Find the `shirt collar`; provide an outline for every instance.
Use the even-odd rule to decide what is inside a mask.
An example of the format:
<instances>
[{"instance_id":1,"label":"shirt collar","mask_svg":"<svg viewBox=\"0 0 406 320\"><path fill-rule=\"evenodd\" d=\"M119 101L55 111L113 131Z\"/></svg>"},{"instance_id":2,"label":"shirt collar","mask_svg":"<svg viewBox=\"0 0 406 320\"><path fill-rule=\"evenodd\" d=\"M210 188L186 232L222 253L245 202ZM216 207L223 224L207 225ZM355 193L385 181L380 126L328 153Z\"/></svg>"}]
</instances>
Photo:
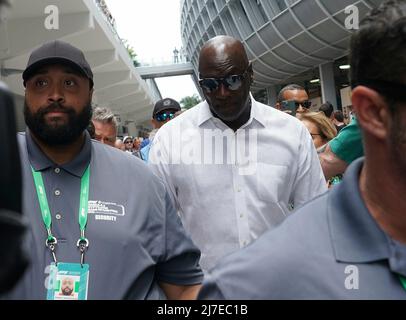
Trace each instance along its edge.
<instances>
[{"instance_id":1,"label":"shirt collar","mask_svg":"<svg viewBox=\"0 0 406 320\"><path fill-rule=\"evenodd\" d=\"M266 127L266 123L265 121L266 117L262 112L262 111L259 106L259 102L257 102L253 97L251 93L250 95L252 103L251 114L250 121L254 120L260 124L261 126L265 128ZM268 106L266 106L270 108L272 107Z\"/></svg>"},{"instance_id":2,"label":"shirt collar","mask_svg":"<svg viewBox=\"0 0 406 320\"><path fill-rule=\"evenodd\" d=\"M60 166L56 164L46 156L37 144L32 137L30 132L27 127L26 134L27 148L29 160L31 165L35 171L42 171L48 169L52 167L58 167L77 177L82 177L86 169L90 162L91 158L91 140L89 135L87 131L85 131L85 141L83 146L81 150L77 156L70 162Z\"/></svg>"},{"instance_id":3,"label":"shirt collar","mask_svg":"<svg viewBox=\"0 0 406 320\"><path fill-rule=\"evenodd\" d=\"M342 182L331 191L328 198L328 221L332 243L335 255L337 261L352 263L364 263L386 259L389 259L391 254L387 236L380 228L371 215L366 207L361 195L359 187L359 175L365 159L359 159L352 164L348 169Z\"/></svg>"},{"instance_id":4,"label":"shirt collar","mask_svg":"<svg viewBox=\"0 0 406 320\"><path fill-rule=\"evenodd\" d=\"M258 103L253 97L251 93L250 92L251 102L252 100L251 107L251 114L250 118L247 123L244 127L248 125L254 120L260 124L261 126L265 127L265 120L258 105ZM207 121L214 117L207 102L208 101L204 101L201 106L199 111L198 122L198 126L200 127Z\"/></svg>"},{"instance_id":5,"label":"shirt collar","mask_svg":"<svg viewBox=\"0 0 406 320\"><path fill-rule=\"evenodd\" d=\"M201 105L199 110L198 121L198 125L199 127L203 125L205 122L214 117L211 111L207 102L208 101L204 101Z\"/></svg>"}]
</instances>

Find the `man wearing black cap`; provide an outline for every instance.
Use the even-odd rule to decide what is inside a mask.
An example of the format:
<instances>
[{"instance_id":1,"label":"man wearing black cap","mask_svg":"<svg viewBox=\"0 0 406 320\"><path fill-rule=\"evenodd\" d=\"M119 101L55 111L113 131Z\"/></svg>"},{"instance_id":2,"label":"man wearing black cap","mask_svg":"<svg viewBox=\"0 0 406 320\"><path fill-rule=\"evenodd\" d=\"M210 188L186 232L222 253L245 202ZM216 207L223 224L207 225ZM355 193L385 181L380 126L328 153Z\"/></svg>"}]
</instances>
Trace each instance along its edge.
<instances>
[{"instance_id":1,"label":"man wearing black cap","mask_svg":"<svg viewBox=\"0 0 406 320\"><path fill-rule=\"evenodd\" d=\"M181 110L181 108L179 104L176 100L170 98L166 98L156 102L153 111L152 119L151 121L154 128L154 129L158 129L162 127L163 125L171 120L175 117L175 113Z\"/></svg>"},{"instance_id":2,"label":"man wearing black cap","mask_svg":"<svg viewBox=\"0 0 406 320\"><path fill-rule=\"evenodd\" d=\"M194 298L203 276L198 263L200 252L186 235L163 184L153 176L142 161L100 143L91 140L86 130L91 118L91 103L93 91L93 73L82 52L69 44L61 41L52 41L35 50L30 56L27 67L23 74L24 84L26 88L24 113L28 130L18 136L23 168L23 210L31 227L25 243L31 256L32 264L24 277L8 297L12 299L47 299L52 300L60 298L58 284L64 276L75 278L75 299L123 299ZM142 189L134 185L134 181L142 185ZM117 182L116 176L123 177ZM130 194L121 190L131 190Z\"/></svg>"},{"instance_id":3,"label":"man wearing black cap","mask_svg":"<svg viewBox=\"0 0 406 320\"><path fill-rule=\"evenodd\" d=\"M176 115L176 113L181 111L181 108L179 104L176 100L170 98L166 98L160 100L155 103L153 111L152 118L151 122L154 128L150 135L149 139L149 143L140 150L142 159L147 162L148 162L149 153L152 141L155 134L163 125L173 119Z\"/></svg>"}]
</instances>

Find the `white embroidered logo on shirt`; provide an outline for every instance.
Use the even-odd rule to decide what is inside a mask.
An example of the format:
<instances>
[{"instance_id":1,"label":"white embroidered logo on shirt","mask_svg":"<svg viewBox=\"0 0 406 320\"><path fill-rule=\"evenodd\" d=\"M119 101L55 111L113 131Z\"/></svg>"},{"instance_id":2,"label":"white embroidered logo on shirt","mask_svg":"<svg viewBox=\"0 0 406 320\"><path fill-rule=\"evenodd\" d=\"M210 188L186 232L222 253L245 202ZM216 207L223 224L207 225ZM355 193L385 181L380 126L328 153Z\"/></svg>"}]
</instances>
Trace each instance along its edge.
<instances>
[{"instance_id":1,"label":"white embroidered logo on shirt","mask_svg":"<svg viewBox=\"0 0 406 320\"><path fill-rule=\"evenodd\" d=\"M117 217L121 216L125 216L125 209L123 205L115 204L117 203L98 201L89 201L88 204L88 213L91 214L95 214L95 220L110 221L115 222L117 221Z\"/></svg>"}]
</instances>

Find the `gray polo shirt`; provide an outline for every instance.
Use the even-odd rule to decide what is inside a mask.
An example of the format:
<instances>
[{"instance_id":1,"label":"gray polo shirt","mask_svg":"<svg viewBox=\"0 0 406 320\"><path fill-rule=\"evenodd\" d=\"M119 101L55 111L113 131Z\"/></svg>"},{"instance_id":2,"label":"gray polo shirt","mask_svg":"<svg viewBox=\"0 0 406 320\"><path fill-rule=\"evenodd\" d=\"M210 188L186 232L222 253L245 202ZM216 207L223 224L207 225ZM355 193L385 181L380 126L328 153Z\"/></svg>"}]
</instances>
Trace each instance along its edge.
<instances>
[{"instance_id":1,"label":"gray polo shirt","mask_svg":"<svg viewBox=\"0 0 406 320\"><path fill-rule=\"evenodd\" d=\"M361 197L359 187L359 174L363 164L363 158L350 165L342 183L298 210L279 227L269 232L248 247L227 257L216 266L206 280L199 296L200 299L406 299L406 291L402 286L398 274L406 276L406 247L390 239L379 227L368 211Z\"/></svg>"},{"instance_id":2,"label":"gray polo shirt","mask_svg":"<svg viewBox=\"0 0 406 320\"><path fill-rule=\"evenodd\" d=\"M45 246L46 235L30 166L42 173L52 217L52 231L58 240L57 253L58 262L80 263L80 254L76 246L80 233L78 218L80 183L82 176L90 161L90 187L88 220L86 235L90 243L85 258L90 267L88 299L157 299L163 297L157 282L163 282L180 285L193 285L201 282L203 275L198 263L201 253L185 232L162 182L152 174L142 160L116 149L91 140L86 132L86 142L76 159L65 165L57 166L44 155L27 130L27 134L18 134L23 170L23 211L29 221L30 229L25 243L31 259L31 266L15 289L8 297L12 299L46 299L45 279L48 275L46 268L52 261L51 253Z\"/></svg>"}]
</instances>

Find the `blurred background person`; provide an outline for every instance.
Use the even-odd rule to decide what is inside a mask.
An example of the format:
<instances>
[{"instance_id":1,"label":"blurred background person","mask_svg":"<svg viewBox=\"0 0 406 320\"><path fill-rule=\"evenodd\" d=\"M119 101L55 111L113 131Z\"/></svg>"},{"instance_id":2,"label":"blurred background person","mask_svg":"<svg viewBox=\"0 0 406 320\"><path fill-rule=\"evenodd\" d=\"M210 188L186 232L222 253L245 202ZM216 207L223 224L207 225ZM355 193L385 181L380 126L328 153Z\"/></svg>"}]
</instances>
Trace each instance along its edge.
<instances>
[{"instance_id":1,"label":"blurred background person","mask_svg":"<svg viewBox=\"0 0 406 320\"><path fill-rule=\"evenodd\" d=\"M125 136L123 139L123 141L125 149L124 151L132 154L133 152L133 146L134 140L132 136Z\"/></svg>"},{"instance_id":2,"label":"blurred background person","mask_svg":"<svg viewBox=\"0 0 406 320\"><path fill-rule=\"evenodd\" d=\"M339 132L347 125L344 122L344 117L342 111L335 111L333 114L333 122L337 130L337 132Z\"/></svg>"},{"instance_id":3,"label":"blurred background person","mask_svg":"<svg viewBox=\"0 0 406 320\"><path fill-rule=\"evenodd\" d=\"M138 156L136 157L141 158L140 149L140 147L142 142L142 138L138 137L136 137L135 139L134 137L133 144L133 155Z\"/></svg>"},{"instance_id":4,"label":"blurred background person","mask_svg":"<svg viewBox=\"0 0 406 320\"><path fill-rule=\"evenodd\" d=\"M160 100L155 103L152 116L151 123L154 129L150 134L148 138L149 143L141 148L140 153L141 158L147 163L149 158L149 153L152 143L154 137L157 131L165 124L177 116L182 113L180 104L175 100L171 98L166 98L161 100Z\"/></svg>"},{"instance_id":5,"label":"blurred background person","mask_svg":"<svg viewBox=\"0 0 406 320\"><path fill-rule=\"evenodd\" d=\"M313 112L308 112L310 113L303 114L301 120L307 128L309 132L312 137L314 144L319 154L324 152L329 142L337 136L337 131L335 127L325 115L322 111L317 113ZM342 179L342 173L333 176L326 179L328 187L339 183Z\"/></svg>"},{"instance_id":6,"label":"blurred background person","mask_svg":"<svg viewBox=\"0 0 406 320\"><path fill-rule=\"evenodd\" d=\"M115 146L114 144L115 148L116 148L120 150L125 151L125 146L122 140L120 139L116 139Z\"/></svg>"},{"instance_id":7,"label":"blurred background person","mask_svg":"<svg viewBox=\"0 0 406 320\"><path fill-rule=\"evenodd\" d=\"M334 106L328 101L320 105L319 112L323 112L326 117L332 121L333 117L334 110Z\"/></svg>"},{"instance_id":8,"label":"blurred background person","mask_svg":"<svg viewBox=\"0 0 406 320\"><path fill-rule=\"evenodd\" d=\"M109 109L105 107L96 107L93 111L92 121L94 125L95 129L95 139L99 141L104 144L110 145L110 146L114 147L117 137L117 122L115 118L114 113Z\"/></svg>"},{"instance_id":9,"label":"blurred background person","mask_svg":"<svg viewBox=\"0 0 406 320\"><path fill-rule=\"evenodd\" d=\"M329 120L324 114L323 112L310 112L302 115L301 120L308 130L313 140L315 146L318 152L321 152L328 142L334 138L337 134L337 130Z\"/></svg>"},{"instance_id":10,"label":"blurred background person","mask_svg":"<svg viewBox=\"0 0 406 320\"><path fill-rule=\"evenodd\" d=\"M311 108L312 103L309 99L308 93L306 91L302 86L295 84L290 84L281 89L278 95L276 104L275 108L290 114L300 119L301 115L309 111L310 106Z\"/></svg>"},{"instance_id":11,"label":"blurred background person","mask_svg":"<svg viewBox=\"0 0 406 320\"><path fill-rule=\"evenodd\" d=\"M341 130L336 137L327 143L325 150L319 154L321 165L326 179L328 180L336 175L343 174L349 165L358 158L363 156L364 154L361 131L359 127L357 118L354 116L349 124L343 128Z\"/></svg>"}]
</instances>

